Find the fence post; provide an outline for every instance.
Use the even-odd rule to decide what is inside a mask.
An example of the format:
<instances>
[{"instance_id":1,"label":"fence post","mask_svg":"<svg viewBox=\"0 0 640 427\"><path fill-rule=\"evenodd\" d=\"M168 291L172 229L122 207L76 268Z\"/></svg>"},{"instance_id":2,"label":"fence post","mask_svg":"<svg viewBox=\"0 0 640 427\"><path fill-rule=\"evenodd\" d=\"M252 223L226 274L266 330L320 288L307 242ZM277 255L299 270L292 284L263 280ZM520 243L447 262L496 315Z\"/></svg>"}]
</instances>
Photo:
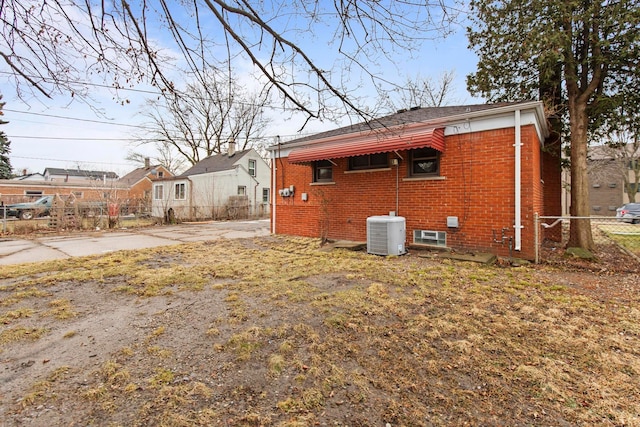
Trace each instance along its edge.
<instances>
[{"instance_id":1,"label":"fence post","mask_svg":"<svg viewBox=\"0 0 640 427\"><path fill-rule=\"evenodd\" d=\"M538 264L539 260L539 216L537 212L535 212L534 215L534 233L535 261L534 259L535 264Z\"/></svg>"}]
</instances>

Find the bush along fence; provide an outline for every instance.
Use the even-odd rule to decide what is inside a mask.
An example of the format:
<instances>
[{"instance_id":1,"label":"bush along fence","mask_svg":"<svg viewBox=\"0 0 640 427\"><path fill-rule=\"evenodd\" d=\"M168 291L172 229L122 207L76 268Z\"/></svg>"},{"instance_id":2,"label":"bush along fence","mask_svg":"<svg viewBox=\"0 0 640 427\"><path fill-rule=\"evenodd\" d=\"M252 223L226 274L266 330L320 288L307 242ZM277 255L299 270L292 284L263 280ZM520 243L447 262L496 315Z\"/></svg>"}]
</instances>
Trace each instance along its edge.
<instances>
[{"instance_id":1,"label":"bush along fence","mask_svg":"<svg viewBox=\"0 0 640 427\"><path fill-rule=\"evenodd\" d=\"M22 234L40 230L61 230L111 228L119 226L125 222L129 225L133 222L150 218L151 206L150 201L146 199L132 199L109 201L97 200L93 201L77 200L55 196L49 205L37 206L26 205L17 210L3 209L0 218L2 223L1 230L4 233Z\"/></svg>"},{"instance_id":2,"label":"bush along fence","mask_svg":"<svg viewBox=\"0 0 640 427\"><path fill-rule=\"evenodd\" d=\"M572 222L583 221L588 222L591 228L596 251L596 255L615 247L630 255L640 262L640 223L635 223L630 219L624 219L613 217L595 216L583 217L561 216L541 216L535 215L535 221L536 241L535 262L548 261L549 254L560 248L564 248L568 242L570 225Z\"/></svg>"},{"instance_id":3,"label":"bush along fence","mask_svg":"<svg viewBox=\"0 0 640 427\"><path fill-rule=\"evenodd\" d=\"M161 219L166 223L173 223L197 221L220 220L239 220L269 218L270 211L268 203L253 203L245 196L231 196L225 202L216 205L200 203L196 205L186 204L168 204L162 205L158 202L154 202L153 211L153 216Z\"/></svg>"}]
</instances>

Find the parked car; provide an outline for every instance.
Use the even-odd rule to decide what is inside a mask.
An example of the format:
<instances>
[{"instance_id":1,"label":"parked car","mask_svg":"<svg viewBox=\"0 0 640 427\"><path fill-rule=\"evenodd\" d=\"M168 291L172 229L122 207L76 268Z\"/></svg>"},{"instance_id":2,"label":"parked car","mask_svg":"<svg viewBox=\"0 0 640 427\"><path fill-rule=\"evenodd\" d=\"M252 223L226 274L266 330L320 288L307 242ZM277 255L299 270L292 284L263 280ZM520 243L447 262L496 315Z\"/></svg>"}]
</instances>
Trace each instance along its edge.
<instances>
[{"instance_id":1,"label":"parked car","mask_svg":"<svg viewBox=\"0 0 640 427\"><path fill-rule=\"evenodd\" d=\"M627 203L621 207L616 210L616 217L621 221L625 222L629 222L633 224L637 224L640 223L640 203Z\"/></svg>"},{"instance_id":2,"label":"parked car","mask_svg":"<svg viewBox=\"0 0 640 427\"><path fill-rule=\"evenodd\" d=\"M29 202L10 204L3 207L7 217L16 217L27 220L36 217L49 215L52 205L54 196L44 196L33 202Z\"/></svg>"}]
</instances>

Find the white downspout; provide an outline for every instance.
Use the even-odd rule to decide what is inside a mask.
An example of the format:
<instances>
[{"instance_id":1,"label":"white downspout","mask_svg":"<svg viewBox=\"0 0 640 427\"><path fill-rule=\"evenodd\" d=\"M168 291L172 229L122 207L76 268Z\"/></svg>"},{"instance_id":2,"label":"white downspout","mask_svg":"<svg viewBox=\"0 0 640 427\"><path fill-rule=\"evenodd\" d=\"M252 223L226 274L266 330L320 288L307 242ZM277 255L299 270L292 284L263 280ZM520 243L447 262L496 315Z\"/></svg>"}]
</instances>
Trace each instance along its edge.
<instances>
[{"instance_id":1,"label":"white downspout","mask_svg":"<svg viewBox=\"0 0 640 427\"><path fill-rule=\"evenodd\" d=\"M272 183L270 195L272 203L271 215L272 225L272 234L276 234L276 199L275 195L276 181L276 163L275 154L272 158Z\"/></svg>"},{"instance_id":2,"label":"white downspout","mask_svg":"<svg viewBox=\"0 0 640 427\"><path fill-rule=\"evenodd\" d=\"M522 145L521 136L521 114L520 110L515 110L515 140L514 144L515 150L515 186L514 190L515 196L515 210L514 233L514 250L519 251L521 250L521 232L522 228L521 217L521 164L522 158L521 149Z\"/></svg>"}]
</instances>

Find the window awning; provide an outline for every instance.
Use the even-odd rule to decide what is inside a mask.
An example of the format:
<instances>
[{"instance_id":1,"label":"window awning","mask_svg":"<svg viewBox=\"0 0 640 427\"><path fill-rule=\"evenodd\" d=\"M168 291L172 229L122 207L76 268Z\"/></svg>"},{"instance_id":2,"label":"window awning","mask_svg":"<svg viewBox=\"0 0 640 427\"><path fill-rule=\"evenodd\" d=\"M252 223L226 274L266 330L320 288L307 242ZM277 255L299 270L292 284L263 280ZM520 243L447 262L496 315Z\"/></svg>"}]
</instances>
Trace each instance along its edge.
<instances>
[{"instance_id":1,"label":"window awning","mask_svg":"<svg viewBox=\"0 0 640 427\"><path fill-rule=\"evenodd\" d=\"M310 146L293 149L288 156L288 162L293 163L302 163L315 161L380 153L429 147L444 153L444 128L431 128L419 132L388 134L384 135L373 132L365 136L352 137L324 143L319 142Z\"/></svg>"}]
</instances>

